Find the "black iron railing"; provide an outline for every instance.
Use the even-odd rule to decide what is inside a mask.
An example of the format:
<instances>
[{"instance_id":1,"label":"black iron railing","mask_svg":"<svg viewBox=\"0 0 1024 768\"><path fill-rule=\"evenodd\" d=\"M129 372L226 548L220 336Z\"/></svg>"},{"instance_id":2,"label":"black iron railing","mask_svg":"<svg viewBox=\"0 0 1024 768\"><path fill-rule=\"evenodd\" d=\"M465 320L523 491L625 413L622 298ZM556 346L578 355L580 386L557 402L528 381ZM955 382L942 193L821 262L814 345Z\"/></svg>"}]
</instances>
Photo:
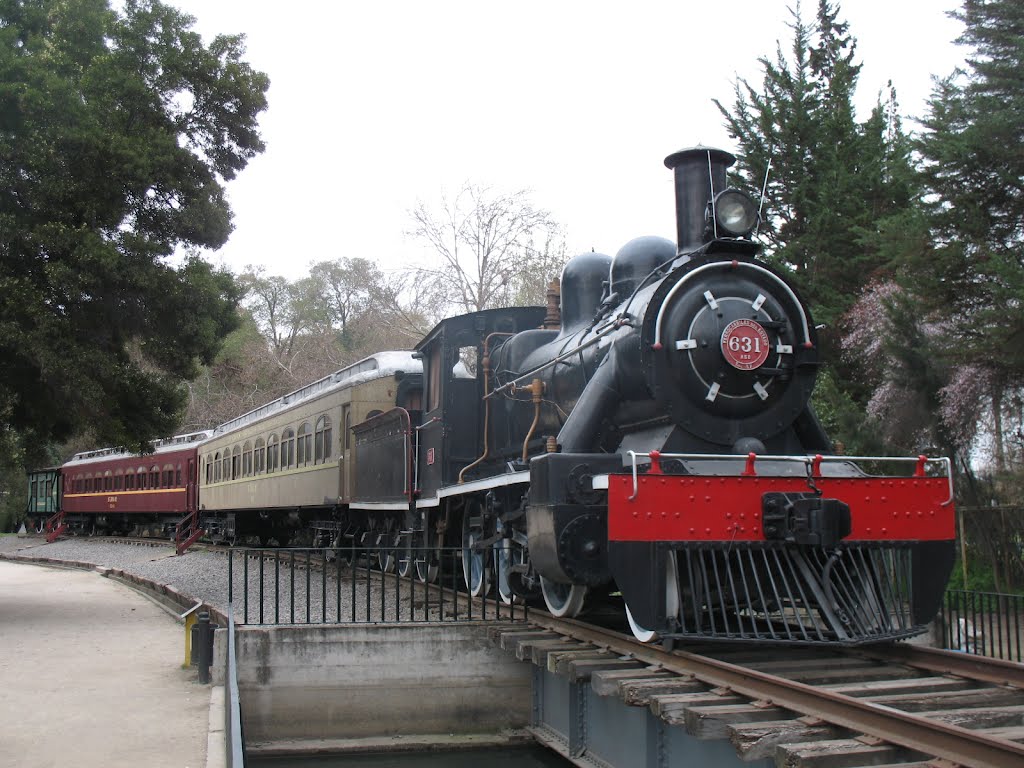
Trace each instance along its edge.
<instances>
[{"instance_id":1,"label":"black iron railing","mask_svg":"<svg viewBox=\"0 0 1024 768\"><path fill-rule=\"evenodd\" d=\"M1024 595L956 590L947 590L940 618L945 648L985 656L1020 662L1024 653Z\"/></svg>"},{"instance_id":2,"label":"black iron railing","mask_svg":"<svg viewBox=\"0 0 1024 768\"><path fill-rule=\"evenodd\" d=\"M252 625L443 622L474 621L526 621L527 606L506 592L506 599L494 588L473 599L467 594L462 552L460 548L435 548L420 550L351 547L343 548L231 549L228 553L228 592L239 624ZM491 586L498 583L495 565L500 557L477 558L486 562Z\"/></svg>"}]
</instances>

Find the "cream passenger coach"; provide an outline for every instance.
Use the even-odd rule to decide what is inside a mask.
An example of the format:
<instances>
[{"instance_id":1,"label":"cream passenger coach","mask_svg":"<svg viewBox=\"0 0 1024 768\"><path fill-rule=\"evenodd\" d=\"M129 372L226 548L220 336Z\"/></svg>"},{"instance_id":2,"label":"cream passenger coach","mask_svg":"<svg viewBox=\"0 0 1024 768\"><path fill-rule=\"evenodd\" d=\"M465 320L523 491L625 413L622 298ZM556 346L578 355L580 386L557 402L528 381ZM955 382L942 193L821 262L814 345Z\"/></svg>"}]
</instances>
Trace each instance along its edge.
<instances>
[{"instance_id":1,"label":"cream passenger coach","mask_svg":"<svg viewBox=\"0 0 1024 768\"><path fill-rule=\"evenodd\" d=\"M209 536L230 541L242 536L257 536L264 544L273 539L286 546L298 530L317 518L331 519L334 508L349 504L356 469L351 426L397 406L417 411L420 407L422 365L410 352L385 352L365 359L216 427L212 438L200 447L200 513Z\"/></svg>"}]
</instances>

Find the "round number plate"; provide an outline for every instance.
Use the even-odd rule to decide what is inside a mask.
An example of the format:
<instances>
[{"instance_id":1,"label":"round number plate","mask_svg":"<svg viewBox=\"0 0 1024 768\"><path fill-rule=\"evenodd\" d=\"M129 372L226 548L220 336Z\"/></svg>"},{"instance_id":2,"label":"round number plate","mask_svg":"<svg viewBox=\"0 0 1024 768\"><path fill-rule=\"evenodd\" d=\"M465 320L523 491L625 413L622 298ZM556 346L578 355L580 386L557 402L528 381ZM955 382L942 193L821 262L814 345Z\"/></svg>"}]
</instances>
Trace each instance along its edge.
<instances>
[{"instance_id":1,"label":"round number plate","mask_svg":"<svg viewBox=\"0 0 1024 768\"><path fill-rule=\"evenodd\" d=\"M757 368L765 363L769 355L770 345L767 333L761 325L755 321L747 319L738 319L729 323L724 330L721 339L721 346L723 354L728 363L738 370L749 371Z\"/></svg>"}]
</instances>

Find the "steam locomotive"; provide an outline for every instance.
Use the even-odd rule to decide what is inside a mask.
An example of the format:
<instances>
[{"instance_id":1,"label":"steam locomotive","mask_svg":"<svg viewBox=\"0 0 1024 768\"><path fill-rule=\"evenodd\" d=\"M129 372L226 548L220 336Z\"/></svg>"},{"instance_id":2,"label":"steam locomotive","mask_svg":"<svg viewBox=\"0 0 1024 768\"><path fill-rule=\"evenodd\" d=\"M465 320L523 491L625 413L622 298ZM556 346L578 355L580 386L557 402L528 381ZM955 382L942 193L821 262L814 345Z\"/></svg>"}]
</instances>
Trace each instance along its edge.
<instances>
[{"instance_id":1,"label":"steam locomotive","mask_svg":"<svg viewBox=\"0 0 1024 768\"><path fill-rule=\"evenodd\" d=\"M759 247L750 239L760 216L751 197L725 184L732 154L701 147L673 153L664 162L674 172L678 243L647 236L628 242L613 258L593 252L572 258L562 272L560 318L527 309L491 310L445 320L417 346L425 387L422 413L385 413L356 427L357 449L364 452L353 508L382 511L389 504L404 511L396 546L423 553L460 529L466 585L475 595L487 591L491 572L505 601L539 595L556 616L575 616L592 600L621 593L632 631L641 640L682 638L854 644L903 637L921 632L938 608L953 561L954 515L950 464L946 459L838 457L809 403L820 364L817 332L807 307L785 277L757 258ZM375 467L410 467L402 476Z\"/></svg>"},{"instance_id":2,"label":"steam locomotive","mask_svg":"<svg viewBox=\"0 0 1024 768\"><path fill-rule=\"evenodd\" d=\"M726 185L732 154L700 146L667 157L676 184L677 242L650 236L630 241L613 256L586 253L569 260L548 306L486 310L443 320L409 353L384 353L356 364L207 432L170 441L162 448L170 458L143 462L102 451L77 456L59 471L66 505L85 517L128 525L141 512L192 519L192 531L230 540L251 535L285 544L299 527L311 528L335 548L349 542L377 550L379 567L433 581L446 551L458 549L467 591L478 596L494 588L503 601L542 600L556 616L578 616L590 603L622 598L630 628L641 641L711 640L857 644L905 637L921 632L937 612L955 555L953 492L949 460L920 457L853 457L838 455L809 404L820 365L817 332L808 308L785 277L760 259L752 238L760 215L751 197Z\"/></svg>"}]
</instances>

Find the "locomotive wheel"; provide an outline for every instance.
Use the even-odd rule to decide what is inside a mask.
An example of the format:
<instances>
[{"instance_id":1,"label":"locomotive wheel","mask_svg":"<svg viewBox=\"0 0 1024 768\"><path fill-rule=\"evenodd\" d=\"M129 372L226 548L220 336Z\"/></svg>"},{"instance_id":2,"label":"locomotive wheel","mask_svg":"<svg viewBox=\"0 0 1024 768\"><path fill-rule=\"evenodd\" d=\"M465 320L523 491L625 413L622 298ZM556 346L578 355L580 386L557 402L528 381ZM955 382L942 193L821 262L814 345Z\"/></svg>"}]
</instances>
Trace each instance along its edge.
<instances>
[{"instance_id":1,"label":"locomotive wheel","mask_svg":"<svg viewBox=\"0 0 1024 768\"><path fill-rule=\"evenodd\" d=\"M464 579L467 589L471 596L476 597L487 594L490 587L490 565L489 550L474 549L475 543L484 537L484 532L481 527L481 508L478 502L470 501L463 516L462 535L462 563Z\"/></svg>"},{"instance_id":2,"label":"locomotive wheel","mask_svg":"<svg viewBox=\"0 0 1024 768\"><path fill-rule=\"evenodd\" d=\"M498 593L503 603L508 605L524 602L522 598L513 587L513 583L521 585L523 575L511 571L512 566L525 564L527 559L525 550L508 539L504 539L494 543L494 555L496 566L496 576Z\"/></svg>"},{"instance_id":3,"label":"locomotive wheel","mask_svg":"<svg viewBox=\"0 0 1024 768\"><path fill-rule=\"evenodd\" d=\"M587 593L586 585L563 584L558 582L551 581L541 575L540 579L541 588L545 603L550 613L557 618L572 618L577 616L582 610Z\"/></svg>"},{"instance_id":4,"label":"locomotive wheel","mask_svg":"<svg viewBox=\"0 0 1024 768\"><path fill-rule=\"evenodd\" d=\"M390 573L394 571L396 566L396 553L394 548L383 542L378 551L378 564L381 571L385 573Z\"/></svg>"},{"instance_id":5,"label":"locomotive wheel","mask_svg":"<svg viewBox=\"0 0 1024 768\"><path fill-rule=\"evenodd\" d=\"M667 559L665 579L666 601L666 617L670 618L679 616L680 604L678 581L678 572L675 552L670 552ZM641 626L635 621L627 603L626 608L626 615L631 630L637 640L643 643L650 643L658 640L659 636L656 630L650 630Z\"/></svg>"},{"instance_id":6,"label":"locomotive wheel","mask_svg":"<svg viewBox=\"0 0 1024 768\"><path fill-rule=\"evenodd\" d=\"M399 577L408 578L412 573L415 565L416 553L412 543L412 533L402 535L402 542L399 547L400 555L397 568Z\"/></svg>"},{"instance_id":7,"label":"locomotive wheel","mask_svg":"<svg viewBox=\"0 0 1024 768\"><path fill-rule=\"evenodd\" d=\"M431 531L428 523L427 529L422 532L422 537L416 550L415 563L417 576L422 583L436 583L440 570L440 553L437 548L437 534Z\"/></svg>"}]
</instances>

